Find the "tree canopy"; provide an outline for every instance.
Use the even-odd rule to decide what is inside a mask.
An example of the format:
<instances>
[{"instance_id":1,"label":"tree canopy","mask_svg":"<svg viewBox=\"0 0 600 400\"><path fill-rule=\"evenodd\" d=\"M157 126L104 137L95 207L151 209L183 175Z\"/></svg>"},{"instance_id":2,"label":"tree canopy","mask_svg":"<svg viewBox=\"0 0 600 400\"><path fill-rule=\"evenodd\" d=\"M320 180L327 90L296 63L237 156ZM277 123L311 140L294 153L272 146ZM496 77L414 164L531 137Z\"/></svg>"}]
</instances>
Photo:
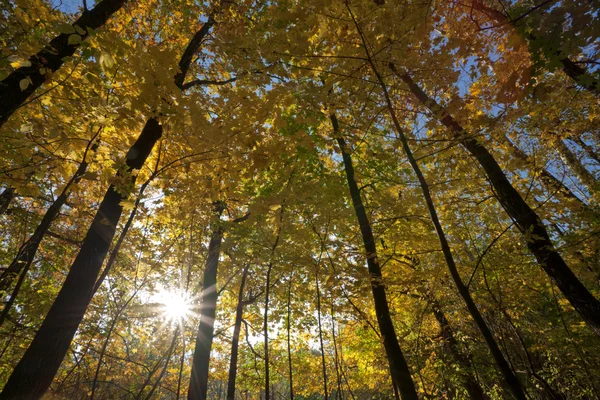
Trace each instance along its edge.
<instances>
[{"instance_id":1,"label":"tree canopy","mask_svg":"<svg viewBox=\"0 0 600 400\"><path fill-rule=\"evenodd\" d=\"M336 399L600 399L600 33L600 3L583 0L282 0L278 1L98 0L0 0L0 277L0 399Z\"/></svg>"}]
</instances>

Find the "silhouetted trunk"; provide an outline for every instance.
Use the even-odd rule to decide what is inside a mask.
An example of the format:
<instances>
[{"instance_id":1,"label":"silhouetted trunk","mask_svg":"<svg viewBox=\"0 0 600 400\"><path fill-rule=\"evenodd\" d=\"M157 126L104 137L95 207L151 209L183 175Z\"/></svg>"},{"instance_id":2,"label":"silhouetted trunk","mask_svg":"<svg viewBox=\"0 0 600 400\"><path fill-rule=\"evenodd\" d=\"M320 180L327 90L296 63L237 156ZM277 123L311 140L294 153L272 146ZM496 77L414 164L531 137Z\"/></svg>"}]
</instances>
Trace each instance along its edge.
<instances>
[{"instance_id":1,"label":"silhouetted trunk","mask_svg":"<svg viewBox=\"0 0 600 400\"><path fill-rule=\"evenodd\" d=\"M215 216L211 226L211 235L203 278L203 282L201 296L200 321L196 337L188 394L188 400L207 400L209 365L214 332L214 326L218 293L216 288L217 278L217 271L223 234L223 223L220 218L226 206L223 202L218 201L214 203L215 209Z\"/></svg>"},{"instance_id":2,"label":"silhouetted trunk","mask_svg":"<svg viewBox=\"0 0 600 400\"><path fill-rule=\"evenodd\" d=\"M28 59L30 65L21 67L12 72L7 78L0 82L0 128L16 110L23 105L29 96L46 81L46 74L57 71L63 64L67 58L73 55L81 43L72 40L70 45L69 38L74 35L78 35L83 42L89 34L87 28L98 29L102 27L112 15L116 12L125 4L126 0L102 0L92 10L86 11L74 22L72 32L68 33L62 33L50 41L50 43L40 51ZM28 83L23 90L21 86L24 80Z\"/></svg>"},{"instance_id":3,"label":"silhouetted trunk","mask_svg":"<svg viewBox=\"0 0 600 400\"><path fill-rule=\"evenodd\" d=\"M152 386L150 392L143 398L146 400L150 400L158 386L162 380L166 372L171 359L172 354L178 337L179 331L179 325L174 333L170 346L167 352L165 363L159 375L156 380Z\"/></svg>"},{"instance_id":4,"label":"silhouetted trunk","mask_svg":"<svg viewBox=\"0 0 600 400\"><path fill-rule=\"evenodd\" d=\"M561 140L557 139L555 143L557 150L563 161L572 172L576 175L578 179L586 188L592 194L596 184L595 178L590 171L587 170L582 164L580 160L572 150Z\"/></svg>"},{"instance_id":5,"label":"silhouetted trunk","mask_svg":"<svg viewBox=\"0 0 600 400\"><path fill-rule=\"evenodd\" d=\"M331 113L330 117L336 139L342 154L345 172L352 201L360 229L366 256L371 288L374 301L376 314L381 337L390 366L393 382L398 385L404 400L414 400L418 399L414 383L412 379L408 365L400 348L391 317L380 267L374 238L370 222L365 210L354 174L354 170L351 155L347 152L345 140L341 136L338 120L335 115Z\"/></svg>"},{"instance_id":6,"label":"silhouetted trunk","mask_svg":"<svg viewBox=\"0 0 600 400\"><path fill-rule=\"evenodd\" d=\"M597 96L600 96L600 83L597 77L584 68L580 66L568 57L562 54L561 46L557 46L552 55L559 61L562 66L562 70L578 85L584 88ZM479 10L500 25L510 25L515 28L518 28L516 21L512 20L501 12L487 6L479 0L472 0L473 8ZM534 34L527 33L523 35L530 42L534 42L538 40Z\"/></svg>"},{"instance_id":7,"label":"silhouetted trunk","mask_svg":"<svg viewBox=\"0 0 600 400\"><path fill-rule=\"evenodd\" d=\"M480 164L494 188L496 196L510 217L514 219L518 228L526 237L526 244L537 260L542 269L549 275L565 297L577 311L595 333L600 336L600 303L577 278L556 250L543 223L537 214L529 206L511 184L495 159L480 142L469 137L466 132L454 118L416 85L408 74L398 74L393 65L389 65L393 70L409 87L412 93L453 133L456 138Z\"/></svg>"},{"instance_id":8,"label":"silhouetted trunk","mask_svg":"<svg viewBox=\"0 0 600 400\"><path fill-rule=\"evenodd\" d=\"M321 352L322 370L323 382L325 399L329 399L329 394L327 384L327 377L326 366L325 351L324 347L322 330L321 317L321 298L320 291L318 273L316 276L317 306L317 316L319 336L320 348Z\"/></svg>"},{"instance_id":9,"label":"silhouetted trunk","mask_svg":"<svg viewBox=\"0 0 600 400\"><path fill-rule=\"evenodd\" d=\"M10 187L6 187L0 195L0 215L5 214L7 213L8 209L9 206L14 197L14 189Z\"/></svg>"},{"instance_id":10,"label":"silhouetted trunk","mask_svg":"<svg viewBox=\"0 0 600 400\"><path fill-rule=\"evenodd\" d=\"M337 399L342 400L343 396L341 385L340 365L339 360L337 345L337 341L335 331L335 318L333 300L332 298L331 308L332 330L332 340L334 348L334 363L336 374L337 393L336 396Z\"/></svg>"},{"instance_id":11,"label":"silhouetted trunk","mask_svg":"<svg viewBox=\"0 0 600 400\"><path fill-rule=\"evenodd\" d=\"M287 317L286 321L287 339L287 348L288 364L289 384L290 400L294 400L293 383L293 370L292 365L291 342L291 297L292 277L291 275L288 287L287 300Z\"/></svg>"},{"instance_id":12,"label":"silhouetted trunk","mask_svg":"<svg viewBox=\"0 0 600 400\"><path fill-rule=\"evenodd\" d=\"M92 298L93 289L112 240L122 211L121 202L128 197L123 189L111 185L105 195L90 227L83 241L81 249L74 261L63 285L51 308L28 348L14 370L0 395L0 399L36 399L41 397L49 387L68 349L76 331ZM133 170L141 169L155 144L162 136L162 127L155 118L151 118L146 124L140 135L126 156L126 171L120 171L116 177L128 176L131 183L135 182L135 176L128 174Z\"/></svg>"},{"instance_id":13,"label":"silhouetted trunk","mask_svg":"<svg viewBox=\"0 0 600 400\"><path fill-rule=\"evenodd\" d=\"M93 145L91 140L85 151L81 162L75 173L67 183L60 194L47 210L39 224L32 235L22 244L13 260L9 266L0 276L0 291L7 291L16 277L26 275L34 259L40 244L53 221L59 214L62 207L66 202L70 193L71 187L80 180L87 171L88 163L86 159L90 149L95 150L97 147L97 143ZM18 293L18 289L16 287L8 303L5 306L0 317L0 326L4 322L5 316L10 309ZM24 279L19 278L20 284ZM17 284L18 288L21 285Z\"/></svg>"},{"instance_id":14,"label":"silhouetted trunk","mask_svg":"<svg viewBox=\"0 0 600 400\"><path fill-rule=\"evenodd\" d=\"M236 309L236 313L231 348L231 356L230 360L228 382L226 400L235 400L235 392L237 369L239 338L243 314L244 302L243 297L245 284L248 272L248 265L246 265L243 270L238 297L238 303Z\"/></svg>"},{"instance_id":15,"label":"silhouetted trunk","mask_svg":"<svg viewBox=\"0 0 600 400\"><path fill-rule=\"evenodd\" d=\"M431 298L433 313L440 326L441 334L445 344L460 368L465 387L471 399L478 400L476 399L485 400L489 398L482 389L473 373L474 369L469 357L463 353L457 340L454 334L454 332L441 308L440 304L435 299Z\"/></svg>"},{"instance_id":16,"label":"silhouetted trunk","mask_svg":"<svg viewBox=\"0 0 600 400\"><path fill-rule=\"evenodd\" d=\"M268 321L268 312L270 296L270 282L272 267L273 265L271 260L268 266L266 278L265 295L265 305L263 317L263 325L264 347L264 359L265 381L265 400L271 400L270 393L270 377L269 356L269 352Z\"/></svg>"}]
</instances>

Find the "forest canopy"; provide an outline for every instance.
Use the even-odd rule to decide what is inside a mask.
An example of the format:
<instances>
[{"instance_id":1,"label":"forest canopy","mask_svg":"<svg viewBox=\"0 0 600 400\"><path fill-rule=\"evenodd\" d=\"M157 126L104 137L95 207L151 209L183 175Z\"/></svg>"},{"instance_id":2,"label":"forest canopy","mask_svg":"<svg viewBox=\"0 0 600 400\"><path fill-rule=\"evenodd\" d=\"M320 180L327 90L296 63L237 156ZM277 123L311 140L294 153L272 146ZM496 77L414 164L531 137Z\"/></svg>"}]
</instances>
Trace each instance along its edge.
<instances>
[{"instance_id":1,"label":"forest canopy","mask_svg":"<svg viewBox=\"0 0 600 400\"><path fill-rule=\"evenodd\" d=\"M171 0L0 0L0 399L335 399L600 399L600 3L587 0Z\"/></svg>"}]
</instances>

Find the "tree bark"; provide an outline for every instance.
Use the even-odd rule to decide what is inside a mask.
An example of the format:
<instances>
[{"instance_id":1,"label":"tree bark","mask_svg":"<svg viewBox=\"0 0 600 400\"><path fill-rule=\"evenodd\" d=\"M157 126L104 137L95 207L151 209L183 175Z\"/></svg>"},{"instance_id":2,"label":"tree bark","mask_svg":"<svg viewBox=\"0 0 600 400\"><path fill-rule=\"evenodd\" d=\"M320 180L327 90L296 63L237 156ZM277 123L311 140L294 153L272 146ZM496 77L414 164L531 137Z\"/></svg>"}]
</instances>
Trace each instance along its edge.
<instances>
[{"instance_id":1,"label":"tree bark","mask_svg":"<svg viewBox=\"0 0 600 400\"><path fill-rule=\"evenodd\" d=\"M289 282L288 286L287 301L287 317L286 321L287 339L287 346L288 366L289 382L290 400L294 400L293 381L292 357L291 352L291 293L292 281L293 275L292 275Z\"/></svg>"},{"instance_id":2,"label":"tree bark","mask_svg":"<svg viewBox=\"0 0 600 400\"><path fill-rule=\"evenodd\" d=\"M237 371L238 350L239 344L239 338L243 314L244 302L243 295L244 297L244 289L248 271L248 265L246 265L243 270L238 297L238 303L236 309L236 313L234 325L234 329L232 338L231 351L226 399L229 400L235 400L235 391Z\"/></svg>"},{"instance_id":3,"label":"tree bark","mask_svg":"<svg viewBox=\"0 0 600 400\"><path fill-rule=\"evenodd\" d=\"M347 151L345 140L341 136L338 120L334 113L330 117L336 139L342 153L344 168L353 205L360 229L366 256L368 269L379 329L390 367L393 382L397 384L404 400L417 400L418 398L408 365L400 347L391 318L381 271L377 255L375 241L370 222L366 213L355 177L351 155Z\"/></svg>"},{"instance_id":4,"label":"tree bark","mask_svg":"<svg viewBox=\"0 0 600 400\"><path fill-rule=\"evenodd\" d=\"M28 59L30 65L21 67L12 72L7 78L0 82L1 93L0 100L0 128L8 119L27 99L37 89L46 81L46 72L55 72L62 66L66 57L71 57L80 46L80 42L69 44L69 38L74 34L78 35L83 42L89 35L87 28L98 29L102 27L112 15L120 9L127 0L102 0L92 10L84 11L72 26L80 28L72 33L62 33L53 39L39 52ZM26 88L22 91L20 84L23 79L29 80Z\"/></svg>"},{"instance_id":5,"label":"tree bark","mask_svg":"<svg viewBox=\"0 0 600 400\"><path fill-rule=\"evenodd\" d=\"M84 153L78 168L75 173L67 183L60 194L49 207L32 235L22 244L13 260L9 266L0 276L0 291L7 291L15 278L23 271L27 271L31 266L40 244L49 228L51 224L58 215L62 207L66 202L70 193L71 187L81 179L87 171L88 163L86 159L90 148L93 152L97 147L97 143L92 146L93 138L89 144ZM15 296L11 296L12 301ZM3 313L7 308L6 306Z\"/></svg>"},{"instance_id":6,"label":"tree bark","mask_svg":"<svg viewBox=\"0 0 600 400\"><path fill-rule=\"evenodd\" d=\"M437 300L431 298L430 300L432 305L433 313L440 326L441 334L444 340L445 344L463 372L464 385L471 399L478 400L485 400L489 399L473 374L473 366L469 357L462 352L459 344L454 334L454 332L441 307Z\"/></svg>"},{"instance_id":7,"label":"tree bark","mask_svg":"<svg viewBox=\"0 0 600 400\"><path fill-rule=\"evenodd\" d=\"M327 400L329 399L329 395L327 383L327 375L325 354L322 330L321 317L321 298L318 273L317 272L316 279L317 303L317 310L319 338L321 354L322 368L323 383L325 399Z\"/></svg>"},{"instance_id":8,"label":"tree bark","mask_svg":"<svg viewBox=\"0 0 600 400\"><path fill-rule=\"evenodd\" d=\"M92 298L94 286L113 237L122 211L121 201L127 197L122 188L117 188L113 183L107 191L83 242L81 249L74 261L59 293L33 340L12 373L0 395L0 399L36 399L41 397L49 387L70 345L76 331ZM135 182L135 176L128 176L132 170L140 170L162 133L162 127L155 118L150 118L136 141L127 154L125 171L120 171L116 176L121 177L127 176L131 183Z\"/></svg>"},{"instance_id":9,"label":"tree bark","mask_svg":"<svg viewBox=\"0 0 600 400\"><path fill-rule=\"evenodd\" d=\"M566 298L594 332L600 336L600 303L579 280L556 250L543 223L537 214L528 205L512 185L491 153L475 139L469 138L462 126L443 108L425 94L423 90L417 86L408 74L399 74L391 63L390 68L408 85L411 91L418 99L424 105L448 128L455 137L480 164L495 190L496 196L510 217L514 219L518 228L524 235L528 247L542 268L551 278Z\"/></svg>"},{"instance_id":10,"label":"tree bark","mask_svg":"<svg viewBox=\"0 0 600 400\"><path fill-rule=\"evenodd\" d=\"M188 400L207 400L209 366L214 330L214 326L218 293L216 288L217 280L217 271L223 234L223 223L220 218L226 206L223 202L218 201L214 203L215 211L215 216L211 226L211 238L209 244L202 285L200 314L200 321L196 337L188 394Z\"/></svg>"}]
</instances>

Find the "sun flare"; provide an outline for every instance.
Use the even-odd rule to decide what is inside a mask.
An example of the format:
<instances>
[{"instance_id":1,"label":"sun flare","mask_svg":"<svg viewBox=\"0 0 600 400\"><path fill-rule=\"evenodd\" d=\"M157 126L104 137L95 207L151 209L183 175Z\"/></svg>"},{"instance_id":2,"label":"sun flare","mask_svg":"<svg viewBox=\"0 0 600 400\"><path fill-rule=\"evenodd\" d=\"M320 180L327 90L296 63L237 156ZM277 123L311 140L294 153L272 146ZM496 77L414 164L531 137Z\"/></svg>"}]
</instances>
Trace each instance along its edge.
<instances>
[{"instance_id":1,"label":"sun flare","mask_svg":"<svg viewBox=\"0 0 600 400\"><path fill-rule=\"evenodd\" d=\"M156 301L162 305L162 313L165 318L173 322L179 322L188 318L192 313L190 297L184 292L179 292L163 290L156 294Z\"/></svg>"}]
</instances>

